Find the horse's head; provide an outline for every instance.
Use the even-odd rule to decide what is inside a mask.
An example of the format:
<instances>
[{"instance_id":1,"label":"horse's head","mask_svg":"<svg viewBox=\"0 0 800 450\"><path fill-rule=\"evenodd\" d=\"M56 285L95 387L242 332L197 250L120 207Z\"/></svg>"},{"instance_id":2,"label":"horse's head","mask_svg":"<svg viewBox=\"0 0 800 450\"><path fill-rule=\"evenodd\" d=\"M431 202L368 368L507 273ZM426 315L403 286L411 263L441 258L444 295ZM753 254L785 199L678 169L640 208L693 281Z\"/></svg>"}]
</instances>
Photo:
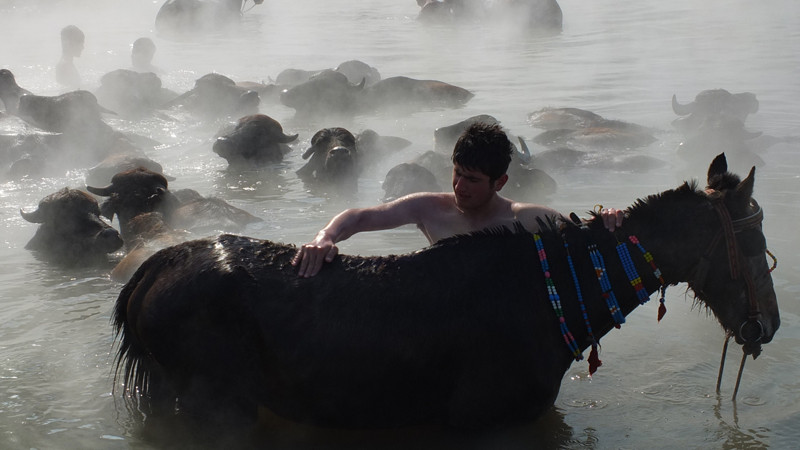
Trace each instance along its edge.
<instances>
[{"instance_id":1,"label":"horse's head","mask_svg":"<svg viewBox=\"0 0 800 450\"><path fill-rule=\"evenodd\" d=\"M743 345L745 353L757 356L760 352L762 344L770 342L780 323L777 302L767 258L766 240L762 231L763 210L752 198L755 167L744 180L728 172L725 156L721 154L714 159L709 168L706 192L709 204L717 217L716 223L707 245L699 264L693 270L687 283L697 296L711 309L727 332L735 337L736 342Z\"/></svg>"}]
</instances>

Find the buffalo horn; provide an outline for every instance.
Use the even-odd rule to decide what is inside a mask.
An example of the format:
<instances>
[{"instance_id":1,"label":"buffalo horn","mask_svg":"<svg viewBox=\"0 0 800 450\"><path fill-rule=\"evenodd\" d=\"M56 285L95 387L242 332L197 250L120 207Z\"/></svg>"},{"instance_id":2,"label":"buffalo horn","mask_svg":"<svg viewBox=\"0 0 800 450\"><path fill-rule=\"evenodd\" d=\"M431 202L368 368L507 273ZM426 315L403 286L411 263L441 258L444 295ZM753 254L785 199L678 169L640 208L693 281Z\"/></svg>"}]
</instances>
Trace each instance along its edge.
<instances>
[{"instance_id":1,"label":"buffalo horn","mask_svg":"<svg viewBox=\"0 0 800 450\"><path fill-rule=\"evenodd\" d=\"M521 160L525 165L529 164L532 158L530 151L527 145L521 137L517 137L520 144L520 148L518 151Z\"/></svg>"},{"instance_id":2,"label":"buffalo horn","mask_svg":"<svg viewBox=\"0 0 800 450\"><path fill-rule=\"evenodd\" d=\"M30 213L27 213L20 209L20 213L23 219L29 222L34 223L43 223L45 218L44 219L43 214L40 209Z\"/></svg>"},{"instance_id":3,"label":"buffalo horn","mask_svg":"<svg viewBox=\"0 0 800 450\"><path fill-rule=\"evenodd\" d=\"M294 141L298 138L299 134L289 135L288 135L284 133L279 133L276 140L280 143L289 143Z\"/></svg>"},{"instance_id":4,"label":"buffalo horn","mask_svg":"<svg viewBox=\"0 0 800 450\"><path fill-rule=\"evenodd\" d=\"M113 184L111 184L102 188L98 188L90 186L86 186L86 190L91 193L100 196L108 197L112 195L114 191L113 188Z\"/></svg>"},{"instance_id":5,"label":"buffalo horn","mask_svg":"<svg viewBox=\"0 0 800 450\"><path fill-rule=\"evenodd\" d=\"M311 155L315 153L317 149L316 146L312 146L302 154L302 159L308 159Z\"/></svg>"},{"instance_id":6,"label":"buffalo horn","mask_svg":"<svg viewBox=\"0 0 800 450\"><path fill-rule=\"evenodd\" d=\"M672 101L672 106L673 110L677 115L684 116L690 114L694 111L694 102L684 105L678 104L677 98L675 94L673 94Z\"/></svg>"}]
</instances>

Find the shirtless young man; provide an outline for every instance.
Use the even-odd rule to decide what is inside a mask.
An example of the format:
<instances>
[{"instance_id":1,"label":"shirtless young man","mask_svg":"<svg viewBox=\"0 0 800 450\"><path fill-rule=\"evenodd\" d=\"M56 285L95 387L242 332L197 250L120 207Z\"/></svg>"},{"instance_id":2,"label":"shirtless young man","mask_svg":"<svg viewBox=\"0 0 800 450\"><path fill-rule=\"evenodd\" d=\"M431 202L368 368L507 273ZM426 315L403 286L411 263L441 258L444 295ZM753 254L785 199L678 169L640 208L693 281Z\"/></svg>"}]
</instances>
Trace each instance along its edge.
<instances>
[{"instance_id":1,"label":"shirtless young man","mask_svg":"<svg viewBox=\"0 0 800 450\"><path fill-rule=\"evenodd\" d=\"M61 30L61 36L62 54L61 58L57 64L55 70L57 82L63 86L71 90L80 88L81 84L81 77L73 61L74 58L80 57L84 49L85 39L84 33L75 25L68 25Z\"/></svg>"},{"instance_id":2,"label":"shirtless young man","mask_svg":"<svg viewBox=\"0 0 800 450\"><path fill-rule=\"evenodd\" d=\"M505 226L513 229L513 222L519 222L527 229L535 233L539 228L536 219L551 216L562 216L559 212L546 206L517 202L503 197L498 193L508 180L507 169L511 160L513 146L499 125L477 123L472 125L461 135L454 148L452 158L453 164L452 193L415 193L385 204L364 208L348 209L334 217L317 235L314 240L300 247L291 264L297 266L299 277L311 277L317 274L325 262L330 262L338 253L336 243L346 239L359 232L390 229L409 224L416 224L431 244L448 237L480 230L489 227ZM611 232L622 223L623 211L611 208L600 212L605 225Z\"/></svg>"}]
</instances>

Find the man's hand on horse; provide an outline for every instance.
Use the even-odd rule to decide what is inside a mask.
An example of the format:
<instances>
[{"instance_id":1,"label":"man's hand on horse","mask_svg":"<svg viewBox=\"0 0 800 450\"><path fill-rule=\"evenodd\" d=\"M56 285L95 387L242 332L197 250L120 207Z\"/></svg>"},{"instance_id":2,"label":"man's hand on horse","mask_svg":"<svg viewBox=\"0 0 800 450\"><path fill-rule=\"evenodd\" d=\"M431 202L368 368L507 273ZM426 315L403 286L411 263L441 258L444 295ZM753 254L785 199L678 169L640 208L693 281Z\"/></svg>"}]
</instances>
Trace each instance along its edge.
<instances>
[{"instance_id":1,"label":"man's hand on horse","mask_svg":"<svg viewBox=\"0 0 800 450\"><path fill-rule=\"evenodd\" d=\"M299 266L298 273L299 277L307 278L315 276L321 269L324 263L328 263L332 261L338 253L338 247L329 239L319 237L313 241L300 247L297 253L290 263L294 266Z\"/></svg>"},{"instance_id":2,"label":"man's hand on horse","mask_svg":"<svg viewBox=\"0 0 800 450\"><path fill-rule=\"evenodd\" d=\"M617 209L613 208L602 208L600 211L600 217L604 225L609 231L613 232L616 228L621 226L622 224L625 213L624 210Z\"/></svg>"}]
</instances>

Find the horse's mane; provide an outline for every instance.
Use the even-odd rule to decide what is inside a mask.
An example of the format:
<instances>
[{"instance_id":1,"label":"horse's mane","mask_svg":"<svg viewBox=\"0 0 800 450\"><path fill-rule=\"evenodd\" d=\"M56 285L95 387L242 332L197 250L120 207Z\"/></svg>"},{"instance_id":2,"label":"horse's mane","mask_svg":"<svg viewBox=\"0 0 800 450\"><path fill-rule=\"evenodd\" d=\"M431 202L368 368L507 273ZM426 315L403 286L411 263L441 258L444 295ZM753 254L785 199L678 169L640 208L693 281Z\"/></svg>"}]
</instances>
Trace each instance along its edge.
<instances>
[{"instance_id":1,"label":"horse's mane","mask_svg":"<svg viewBox=\"0 0 800 450\"><path fill-rule=\"evenodd\" d=\"M433 247L449 246L458 243L462 243L466 241L475 240L491 237L506 236L527 236L533 234L526 229L520 221L515 221L510 228L504 225L489 227L472 232L459 234L442 239L431 245ZM539 220L540 229L539 234L555 233L559 227L559 221L556 217L552 216Z\"/></svg>"},{"instance_id":2,"label":"horse's mane","mask_svg":"<svg viewBox=\"0 0 800 450\"><path fill-rule=\"evenodd\" d=\"M650 216L655 214L661 209L680 200L700 194L697 180L684 181L684 184L676 188L638 198L627 209L629 216ZM593 220L591 222L594 226L598 227L602 226L602 222L598 219L600 215L598 211L593 210L588 212Z\"/></svg>"}]
</instances>

